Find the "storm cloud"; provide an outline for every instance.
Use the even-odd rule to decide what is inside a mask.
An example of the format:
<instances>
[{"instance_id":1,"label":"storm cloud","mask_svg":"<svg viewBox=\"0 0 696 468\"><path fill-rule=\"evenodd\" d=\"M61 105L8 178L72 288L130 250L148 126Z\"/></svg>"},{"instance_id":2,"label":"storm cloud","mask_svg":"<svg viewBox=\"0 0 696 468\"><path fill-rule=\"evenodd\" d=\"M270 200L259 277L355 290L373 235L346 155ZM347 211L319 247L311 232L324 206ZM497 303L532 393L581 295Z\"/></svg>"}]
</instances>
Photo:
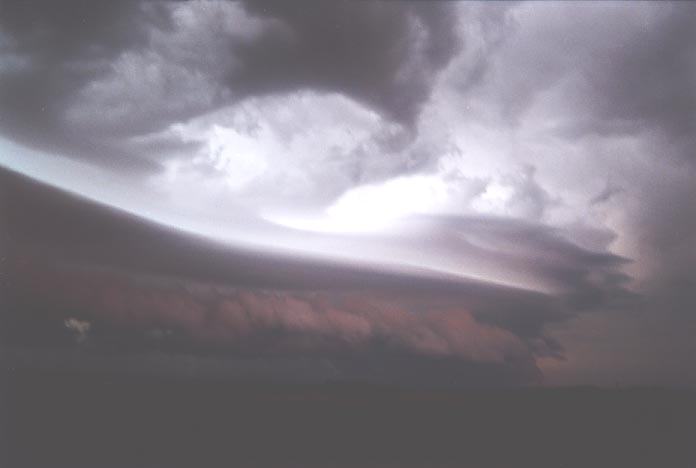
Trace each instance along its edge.
<instances>
[{"instance_id":1,"label":"storm cloud","mask_svg":"<svg viewBox=\"0 0 696 468\"><path fill-rule=\"evenodd\" d=\"M4 134L22 142L79 157L104 159L100 163L126 167L158 164L151 147L141 148L136 138L157 133L179 122L223 107L251 95L271 94L310 89L325 92L337 92L358 100L390 120L411 126L423 102L427 99L435 76L457 52L460 42L454 30L455 20L446 5L341 2L331 6L311 1L291 7L282 2L253 2L249 5L223 2L155 3L128 2L106 8L96 3L75 1L60 5L45 5L40 2L4 2L0 27L4 57L2 96Z\"/></svg>"},{"instance_id":2,"label":"storm cloud","mask_svg":"<svg viewBox=\"0 0 696 468\"><path fill-rule=\"evenodd\" d=\"M339 374L375 378L394 361L393 379L447 381L446 374L460 368L462 384L504 373L506 382L576 382L693 383L694 269L696 261L696 178L695 8L688 3L536 3L308 2L127 2L116 5L91 2L0 2L0 241L3 319L18 331L13 346L35 346L31 332L66 347L152 350L164 346L184 355L277 359L284 354L317 360L320 374L342 366ZM42 320L52 321L56 334L40 332ZM19 309L37 311L33 319L21 316Z\"/></svg>"}]
</instances>

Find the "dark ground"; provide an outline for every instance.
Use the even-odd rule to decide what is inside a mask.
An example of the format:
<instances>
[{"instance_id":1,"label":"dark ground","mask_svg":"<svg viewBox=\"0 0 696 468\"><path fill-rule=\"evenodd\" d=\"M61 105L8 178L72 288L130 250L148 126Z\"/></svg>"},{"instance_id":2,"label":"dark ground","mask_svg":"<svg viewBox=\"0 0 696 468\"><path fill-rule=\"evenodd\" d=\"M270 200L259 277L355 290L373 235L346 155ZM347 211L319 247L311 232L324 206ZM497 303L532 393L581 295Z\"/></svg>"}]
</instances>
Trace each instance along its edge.
<instances>
[{"instance_id":1,"label":"dark ground","mask_svg":"<svg viewBox=\"0 0 696 468\"><path fill-rule=\"evenodd\" d=\"M15 370L2 373L2 468L52 468L267 467L408 467L431 468L447 466L479 468L607 467L696 468L696 391L661 389L602 389L588 388L480 390L410 390L349 384L289 386L103 374Z\"/></svg>"}]
</instances>

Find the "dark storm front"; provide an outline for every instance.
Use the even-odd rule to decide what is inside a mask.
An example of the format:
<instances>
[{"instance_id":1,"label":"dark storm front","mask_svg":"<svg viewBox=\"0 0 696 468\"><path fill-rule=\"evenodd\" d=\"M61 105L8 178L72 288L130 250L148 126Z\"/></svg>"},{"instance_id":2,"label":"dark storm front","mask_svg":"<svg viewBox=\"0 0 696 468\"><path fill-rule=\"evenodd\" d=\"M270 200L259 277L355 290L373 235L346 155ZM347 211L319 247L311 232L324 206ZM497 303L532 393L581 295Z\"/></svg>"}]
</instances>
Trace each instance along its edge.
<instances>
[{"instance_id":1,"label":"dark storm front","mask_svg":"<svg viewBox=\"0 0 696 468\"><path fill-rule=\"evenodd\" d=\"M695 468L696 308L696 93L696 2L460 2L279 0L162 2L0 0L0 468L346 467L581 468Z\"/></svg>"}]
</instances>

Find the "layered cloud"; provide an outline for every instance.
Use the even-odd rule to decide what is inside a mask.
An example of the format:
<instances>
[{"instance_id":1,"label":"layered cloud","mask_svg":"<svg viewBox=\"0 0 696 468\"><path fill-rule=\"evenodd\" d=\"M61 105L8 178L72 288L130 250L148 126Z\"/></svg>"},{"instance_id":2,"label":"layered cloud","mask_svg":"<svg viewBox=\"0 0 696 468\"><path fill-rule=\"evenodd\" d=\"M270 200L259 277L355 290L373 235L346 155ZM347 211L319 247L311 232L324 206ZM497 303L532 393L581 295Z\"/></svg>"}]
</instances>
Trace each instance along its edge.
<instances>
[{"instance_id":1,"label":"layered cloud","mask_svg":"<svg viewBox=\"0 0 696 468\"><path fill-rule=\"evenodd\" d=\"M564 240L562 234L536 224L492 218L412 218L400 228L399 239L376 233L362 239L368 261L348 256L331 258L248 251L191 236L37 184L15 174L3 175L4 215L9 252L5 269L11 286L3 294L11 313L4 316L5 342L19 346L64 341L68 330L80 345L131 352L140 348L193 354L221 353L233 359L240 357L274 359L284 356L339 363L334 377L377 378L369 362L398 360L393 377L402 382L417 383L419 376L408 371L409 356L418 361L447 362L441 373L429 371L434 383L446 382L452 371L459 386L538 381L537 358L562 358L562 349L545 331L547 325L563 321L597 305L611 306L632 300L619 269L626 260L613 255L595 253ZM350 249L352 240L336 233L299 233L305 241L326 249ZM283 239L297 232L274 227L274 235ZM389 264L386 259L398 253L405 254L400 264ZM431 260L416 268L419 255ZM428 231L429 243L421 238Z\"/></svg>"},{"instance_id":2,"label":"layered cloud","mask_svg":"<svg viewBox=\"0 0 696 468\"><path fill-rule=\"evenodd\" d=\"M107 272L73 270L23 263L13 275L15 290L11 295L22 308L60 316L67 310L88 320L71 317L64 320L65 327L76 335L78 343L90 336L91 320L103 326L122 326L128 331L143 333L155 340L164 340L168 337L194 349L228 349L247 355L307 355L328 357L347 354L400 353L439 357L451 357L467 361L501 363L511 360L530 357L529 348L520 338L502 328L480 323L467 311L435 306L437 310L421 310L424 306L393 298L389 299L363 293L328 294L324 292L310 292L229 288L213 285L155 281Z\"/></svg>"},{"instance_id":3,"label":"layered cloud","mask_svg":"<svg viewBox=\"0 0 696 468\"><path fill-rule=\"evenodd\" d=\"M351 354L385 340L406 354L426 354L425 348L443 349L459 363L480 361L475 336L485 337L485 353L501 357L514 347L525 364L561 354L551 335L561 337L569 356L565 364L545 360L540 366L572 382L572 369L602 367L590 343L636 342L630 351L613 354L602 376L624 367L639 382L642 362L666 362L676 381L688 373L686 335L654 341L650 331L694 329L694 241L696 100L694 96L696 9L684 3L502 4L379 2L265 2L133 2L108 7L80 1L58 6L29 2L3 4L0 23L0 165L101 203L86 208L13 176L5 179L5 244L49 269L51 263L95 269L115 268L134 281L146 275L225 285L229 289L213 308L224 337L256 324L290 340L289 348L321 349L352 335ZM337 298L349 292L361 305L357 310ZM171 283L165 289L197 302ZM432 336L417 344L416 329ZM123 296L141 295L141 284ZM101 307L84 305L87 316ZM294 311L286 316L274 312L285 307ZM358 289L373 305L358 301Z\"/></svg>"}]
</instances>

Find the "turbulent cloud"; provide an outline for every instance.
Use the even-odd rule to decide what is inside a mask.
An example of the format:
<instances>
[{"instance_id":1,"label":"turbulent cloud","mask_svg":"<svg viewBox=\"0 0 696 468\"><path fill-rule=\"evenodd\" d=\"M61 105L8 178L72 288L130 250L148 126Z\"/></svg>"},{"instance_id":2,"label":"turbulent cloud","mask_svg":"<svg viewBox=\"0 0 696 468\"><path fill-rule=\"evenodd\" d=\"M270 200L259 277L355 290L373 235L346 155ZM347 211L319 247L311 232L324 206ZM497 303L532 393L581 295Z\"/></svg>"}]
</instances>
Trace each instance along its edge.
<instances>
[{"instance_id":1,"label":"turbulent cloud","mask_svg":"<svg viewBox=\"0 0 696 468\"><path fill-rule=\"evenodd\" d=\"M3 82L0 92L4 134L20 141L87 158L102 158L99 164L113 163L133 165L156 158L151 147L134 145L132 138L162 131L170 125L197 117L246 97L310 89L344 94L400 124L411 124L428 95L436 73L445 66L459 48L453 20L446 5L423 6L418 4L341 2L330 7L320 2L308 1L290 8L282 2L242 3L225 2L135 3L107 8L85 1L46 8L34 2L4 5L1 27L4 57Z\"/></svg>"},{"instance_id":2,"label":"turbulent cloud","mask_svg":"<svg viewBox=\"0 0 696 468\"><path fill-rule=\"evenodd\" d=\"M113 135L139 135L166 125L213 109L239 95L225 83L228 77L236 75L245 66L234 52L235 48L256 40L282 27L277 23L249 17L239 3L217 2L204 3L193 2L177 4L147 5L142 6L146 17L160 14L159 22L149 21L147 27L148 40L141 47L122 51L110 65L108 72L91 81L73 97L65 114L68 125L90 133Z\"/></svg>"},{"instance_id":3,"label":"turbulent cloud","mask_svg":"<svg viewBox=\"0 0 696 468\"><path fill-rule=\"evenodd\" d=\"M270 2L129 2L124 5L3 3L0 18L0 134L15 143L0 140L0 165L75 194L73 198L10 173L1 174L3 252L8 264L22 258L75 271L117 271L139 284L123 287L107 302L81 304L87 314L103 309L114 319L129 301L143 301L132 320L164 308L150 334L164 343L177 325L210 341L243 340L259 352L278 346L321 353L339 345L348 355L341 372L374 376L379 372L353 357L384 346L428 363L441 351L457 366L476 362L475 374L500 361L506 369L544 370L599 365L583 340L651 342L652 330L693 330L696 299L692 279L696 164L694 158L696 8L684 3L497 3L341 2L331 5L309 0L293 4ZM674 332L675 337L612 355L613 367L668 361L673 375L686 374L686 335ZM186 281L228 287L212 304L181 288ZM140 281L149 275L181 283L146 287ZM15 289L5 281L2 301ZM66 309L60 320L79 316ZM371 301L359 302L357 290Z\"/></svg>"},{"instance_id":4,"label":"turbulent cloud","mask_svg":"<svg viewBox=\"0 0 696 468\"><path fill-rule=\"evenodd\" d=\"M91 137L77 128L65 126L63 117L71 97L92 80L108 69L112 61L120 52L145 41L145 28L137 13L141 9L137 3L130 2L120 5L99 5L95 3L76 1L58 6L31 1L25 3L3 2L0 23L0 34L3 38L2 61L8 56L23 66L3 67L0 91L0 107L3 134L21 142L44 148L59 149L75 155L108 163L110 159L124 160L125 156L118 146ZM141 161L129 158L130 164L142 167L149 167Z\"/></svg>"},{"instance_id":5,"label":"turbulent cloud","mask_svg":"<svg viewBox=\"0 0 696 468\"><path fill-rule=\"evenodd\" d=\"M418 107L427 96L434 73L447 64L457 50L460 41L454 32L455 21L447 5L396 4L392 2L365 4L342 2L330 6L318 1L305 2L304 8L291 7L280 0L248 4L250 12L266 17L280 19L289 25L295 36L289 43L274 43L260 50L252 46L247 52L252 64L262 50L271 56L264 59L263 75L258 75L258 68L251 66L250 70L258 80L248 80L261 88L281 89L293 85L340 90L385 111L399 121L408 122L417 114Z\"/></svg>"},{"instance_id":6,"label":"turbulent cloud","mask_svg":"<svg viewBox=\"0 0 696 468\"><path fill-rule=\"evenodd\" d=\"M635 259L625 270L635 277L646 300L629 308L622 314L592 319L595 327L593 333L584 328L585 340L629 340L648 335L649 327L693 329L693 294L687 278L694 259L687 245L696 239L691 212L694 204L692 150L696 110L689 82L693 82L694 57L689 51L696 19L692 6L678 3L648 3L630 11L617 2L593 6L578 4L541 6L528 4L507 10L495 43L495 53L489 56L481 80L464 85L449 77L463 92L454 98L469 105L469 115L492 120L515 130L514 146L519 155L537 168L536 178L548 192L557 195L557 210L577 202L576 213L582 213L580 193L592 207L586 215L615 231L613 250ZM657 360L675 376L688 353L682 350L685 339L676 337L671 343L637 346L622 356L628 369L634 359ZM583 349L582 353L591 354L579 334L567 341L570 347ZM612 320L625 324L621 330L612 326ZM591 367L579 354L572 358ZM601 181L592 192L586 184Z\"/></svg>"},{"instance_id":7,"label":"turbulent cloud","mask_svg":"<svg viewBox=\"0 0 696 468\"><path fill-rule=\"evenodd\" d=\"M314 92L298 92L287 95L275 95L258 98L248 98L236 104L176 126L157 137L194 143L198 148L193 159L190 153L179 157L167 164L167 172L156 181L175 195L193 184L210 186L215 190L232 193L249 204L287 207L290 203L316 205L332 199L354 184L369 163L360 159L356 154L369 148L378 149L379 134L394 127L374 112L339 94L321 94ZM396 161L373 161L374 166L381 164L388 167Z\"/></svg>"}]
</instances>

